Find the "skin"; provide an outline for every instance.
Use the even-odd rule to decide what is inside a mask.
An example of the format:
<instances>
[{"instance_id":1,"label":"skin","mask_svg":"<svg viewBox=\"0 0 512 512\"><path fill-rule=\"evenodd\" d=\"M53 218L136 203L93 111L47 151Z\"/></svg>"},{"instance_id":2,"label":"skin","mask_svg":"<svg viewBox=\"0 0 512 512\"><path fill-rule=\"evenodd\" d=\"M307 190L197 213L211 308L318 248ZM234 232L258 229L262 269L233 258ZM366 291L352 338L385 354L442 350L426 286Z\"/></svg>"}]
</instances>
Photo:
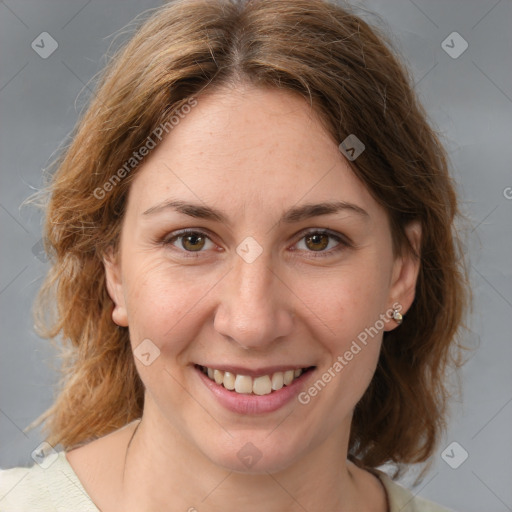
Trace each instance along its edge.
<instances>
[{"instance_id":1,"label":"skin","mask_svg":"<svg viewBox=\"0 0 512 512\"><path fill-rule=\"evenodd\" d=\"M133 349L148 338L160 349L160 355L147 367L134 358L147 392L142 420L66 454L90 496L102 511L178 510L219 511L387 510L385 491L377 478L346 460L352 411L369 385L377 363L382 337L381 331L305 406L294 399L275 412L258 415L243 415L223 409L197 375L194 364L228 363L249 368L286 364L317 367L303 386L306 390L346 352L359 333L370 327L397 301L405 314L413 300L419 262L409 255L394 257L388 217L354 173L305 100L291 93L239 85L232 90L218 89L198 98L198 104L148 156L130 187L119 252L104 258L108 289L114 303L113 322L129 328ZM366 216L349 209L292 223L278 222L282 214L292 206L341 200L366 210ZM146 216L142 212L173 198L221 210L227 222L189 217L170 208ZM185 227L203 231L210 238L183 246L184 239L174 239L170 245L161 242ZM235 250L250 235L264 251L251 263L243 260ZM304 232L325 229L351 240L350 246L329 238L307 243ZM237 452L250 441L262 457L250 469L238 458ZM410 224L406 232L414 247L418 247L421 234L418 224ZM396 329L395 321L388 321L383 330Z\"/></svg>"}]
</instances>

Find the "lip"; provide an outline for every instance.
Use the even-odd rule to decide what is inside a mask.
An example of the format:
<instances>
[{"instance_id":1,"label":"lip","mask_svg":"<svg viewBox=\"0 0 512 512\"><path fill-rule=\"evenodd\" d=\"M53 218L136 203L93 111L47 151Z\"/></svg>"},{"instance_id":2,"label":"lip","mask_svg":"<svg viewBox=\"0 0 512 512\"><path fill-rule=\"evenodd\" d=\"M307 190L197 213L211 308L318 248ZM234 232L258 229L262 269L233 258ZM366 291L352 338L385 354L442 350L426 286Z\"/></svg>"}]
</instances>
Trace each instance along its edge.
<instances>
[{"instance_id":1,"label":"lip","mask_svg":"<svg viewBox=\"0 0 512 512\"><path fill-rule=\"evenodd\" d=\"M316 367L309 367L307 371L297 378L289 385L282 388L267 395L240 394L233 391L228 390L221 385L217 384L205 375L196 364L193 369L197 375L206 386L219 403L228 410L235 413L247 415L254 415L274 412L284 406L297 396L306 385L307 380L315 373ZM239 369L241 374L248 375L249 370ZM265 373L255 373L261 370L254 370L250 372L257 375L254 376L262 375ZM232 371L228 368L238 368L236 367L221 366L228 371ZM290 370L294 368L289 366L287 367L274 367L277 368L286 368ZM262 371L268 371L269 367ZM242 373L244 371L248 373Z\"/></svg>"}]
</instances>

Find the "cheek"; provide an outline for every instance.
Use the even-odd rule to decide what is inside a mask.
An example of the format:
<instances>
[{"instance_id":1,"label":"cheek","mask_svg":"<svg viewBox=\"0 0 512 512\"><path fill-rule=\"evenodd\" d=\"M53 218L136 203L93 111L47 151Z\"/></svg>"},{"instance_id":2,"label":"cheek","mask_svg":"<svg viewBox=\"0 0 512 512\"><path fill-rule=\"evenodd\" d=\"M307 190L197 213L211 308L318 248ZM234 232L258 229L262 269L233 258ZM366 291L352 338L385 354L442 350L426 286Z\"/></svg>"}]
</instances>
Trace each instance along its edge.
<instances>
[{"instance_id":1,"label":"cheek","mask_svg":"<svg viewBox=\"0 0 512 512\"><path fill-rule=\"evenodd\" d=\"M136 345L141 339L149 338L164 352L169 351L176 352L186 345L186 340L190 338L190 329L199 328L200 324L198 313L201 309L201 300L215 284L215 280L212 276L198 275L189 269L186 272L162 258L148 258L127 266L127 308L132 344ZM185 337L184 330L188 333Z\"/></svg>"},{"instance_id":2,"label":"cheek","mask_svg":"<svg viewBox=\"0 0 512 512\"><path fill-rule=\"evenodd\" d=\"M382 337L382 328L384 324L382 318L387 309L387 275L379 263L377 257L369 259L352 260L352 265L341 266L324 278L317 280L305 278L301 280L302 285L298 291L307 300L303 300L321 321L321 325L312 333L313 337L323 345L325 356L318 378L322 381L311 392L311 396L317 396L324 385L330 389L321 400L326 400L327 407L337 411L342 415L355 406L368 386L373 376L379 356Z\"/></svg>"},{"instance_id":3,"label":"cheek","mask_svg":"<svg viewBox=\"0 0 512 512\"><path fill-rule=\"evenodd\" d=\"M314 279L310 276L304 274L297 282L295 288L297 295L323 326L322 330L316 331L320 339L329 344L331 348L330 352L338 353L344 350L348 343L366 329L374 325L387 308L388 291L387 280L387 274L380 266L376 257L361 259L353 258L349 264L340 266L325 273L319 278Z\"/></svg>"}]
</instances>

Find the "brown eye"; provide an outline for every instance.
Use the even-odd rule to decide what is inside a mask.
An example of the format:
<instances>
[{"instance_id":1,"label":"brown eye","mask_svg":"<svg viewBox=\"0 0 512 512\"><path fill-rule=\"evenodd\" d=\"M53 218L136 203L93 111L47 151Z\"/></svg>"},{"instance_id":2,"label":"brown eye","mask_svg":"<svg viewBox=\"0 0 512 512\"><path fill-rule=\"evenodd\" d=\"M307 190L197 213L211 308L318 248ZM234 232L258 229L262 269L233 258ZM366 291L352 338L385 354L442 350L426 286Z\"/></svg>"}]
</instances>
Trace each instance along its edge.
<instances>
[{"instance_id":1,"label":"brown eye","mask_svg":"<svg viewBox=\"0 0 512 512\"><path fill-rule=\"evenodd\" d=\"M205 242L205 238L199 234L189 234L189 235L178 237L182 239L181 244L184 249L188 251L199 251L204 248Z\"/></svg>"},{"instance_id":2,"label":"brown eye","mask_svg":"<svg viewBox=\"0 0 512 512\"><path fill-rule=\"evenodd\" d=\"M200 257L202 253L206 253L210 250L215 250L215 244L207 233L197 230L187 229L171 234L159 240L162 245L171 247L175 255L177 254L183 257Z\"/></svg>"},{"instance_id":3,"label":"brown eye","mask_svg":"<svg viewBox=\"0 0 512 512\"><path fill-rule=\"evenodd\" d=\"M322 251L328 246L329 242L329 235L322 233L313 233L315 234L305 235L305 243L308 249L315 251Z\"/></svg>"},{"instance_id":4,"label":"brown eye","mask_svg":"<svg viewBox=\"0 0 512 512\"><path fill-rule=\"evenodd\" d=\"M317 257L325 257L332 256L345 249L353 246L350 240L346 237L340 234L320 229L321 230L311 230L305 233L296 245L296 250L298 250L306 253L306 255Z\"/></svg>"}]
</instances>

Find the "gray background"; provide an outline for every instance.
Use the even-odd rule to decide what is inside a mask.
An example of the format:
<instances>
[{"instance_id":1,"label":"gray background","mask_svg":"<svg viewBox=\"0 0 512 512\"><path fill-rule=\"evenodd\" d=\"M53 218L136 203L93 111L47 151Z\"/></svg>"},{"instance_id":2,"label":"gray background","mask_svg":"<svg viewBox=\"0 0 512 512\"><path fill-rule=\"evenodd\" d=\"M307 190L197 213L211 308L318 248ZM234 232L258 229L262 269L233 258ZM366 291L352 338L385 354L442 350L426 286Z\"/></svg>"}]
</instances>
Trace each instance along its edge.
<instances>
[{"instance_id":1,"label":"gray background","mask_svg":"<svg viewBox=\"0 0 512 512\"><path fill-rule=\"evenodd\" d=\"M511 320L512 314L511 258L512 160L512 86L511 79L512 31L512 2L508 0L413 0L372 0L353 4L381 16L363 15L370 21L386 28L412 71L419 95L448 148L464 211L471 220L466 247L471 259L471 279L475 297L472 332L465 337L468 345L477 348L462 373L463 399L453 401L448 432L435 456L432 470L414 492L460 511L489 512L512 510L511 470L512 450ZM1 342L0 373L0 467L31 464L30 454L43 438L38 430L25 434L22 430L51 404L56 377L54 353L48 342L34 335L30 311L47 266L35 247L41 236L41 214L32 207L19 208L22 201L42 184L42 171L75 124L80 110L91 96L86 83L103 67L105 54L114 34L141 12L161 4L160 0L45 0L0 0L0 121L1 192L0 197L1 253L0 280ZM56 51L44 60L30 46L42 32L47 32L59 43ZM468 49L454 60L440 45L455 30L468 42ZM470 456L455 470L440 457L444 449L454 441L460 444L448 453L452 464L460 460L463 448ZM449 43L457 50L460 42ZM410 476L402 481L410 485Z\"/></svg>"}]
</instances>

